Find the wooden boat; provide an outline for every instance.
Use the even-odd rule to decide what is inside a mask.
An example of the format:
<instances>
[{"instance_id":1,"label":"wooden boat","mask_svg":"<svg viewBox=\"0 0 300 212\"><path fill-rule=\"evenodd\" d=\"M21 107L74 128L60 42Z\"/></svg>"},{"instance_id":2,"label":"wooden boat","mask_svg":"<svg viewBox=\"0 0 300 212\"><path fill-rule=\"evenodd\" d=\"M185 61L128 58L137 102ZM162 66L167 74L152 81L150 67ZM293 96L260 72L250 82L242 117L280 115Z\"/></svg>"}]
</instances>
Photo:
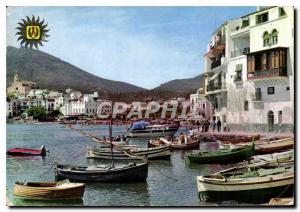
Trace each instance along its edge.
<instances>
[{"instance_id":1,"label":"wooden boat","mask_svg":"<svg viewBox=\"0 0 300 212\"><path fill-rule=\"evenodd\" d=\"M62 165L58 165L60 164L54 166L55 170L56 177L77 181L100 182L132 182L145 181L148 175L148 162L139 164L131 163L127 165L115 166L104 165L98 166L82 166Z\"/></svg>"},{"instance_id":2,"label":"wooden boat","mask_svg":"<svg viewBox=\"0 0 300 212\"><path fill-rule=\"evenodd\" d=\"M141 157L146 157L149 159L162 159L164 158L169 159L171 155L171 147L172 146L168 145L166 146L162 146L150 148L146 148L128 147L121 147L124 148L131 153L130 155L123 151L118 150L114 150L113 153L114 160L124 160L137 159L141 159ZM87 158L110 159L109 160L112 158L110 149L104 148L92 148L87 150Z\"/></svg>"},{"instance_id":3,"label":"wooden boat","mask_svg":"<svg viewBox=\"0 0 300 212\"><path fill-rule=\"evenodd\" d=\"M294 205L294 198L288 197L286 198L273 198L269 201L268 205L277 206L283 206Z\"/></svg>"},{"instance_id":4,"label":"wooden boat","mask_svg":"<svg viewBox=\"0 0 300 212\"><path fill-rule=\"evenodd\" d=\"M294 189L294 171L293 166L289 166L272 168L267 169L249 165L250 166L236 167L206 176L198 176L197 181L198 195L201 200L206 201L213 201L236 200L250 203L266 202L270 200L270 198L277 197L280 195L284 196L292 194Z\"/></svg>"},{"instance_id":5,"label":"wooden boat","mask_svg":"<svg viewBox=\"0 0 300 212\"><path fill-rule=\"evenodd\" d=\"M134 122L129 129L127 133L127 137L156 137L167 136L171 137L175 134L179 127L180 126L175 126L155 125L149 125L149 123L142 121L137 121L139 122Z\"/></svg>"},{"instance_id":6,"label":"wooden boat","mask_svg":"<svg viewBox=\"0 0 300 212\"><path fill-rule=\"evenodd\" d=\"M13 196L16 198L35 200L58 200L73 199L82 198L84 193L85 185L86 184L80 183L71 183L67 181L64 181L60 182L28 182L24 184L20 183L21 182L16 182L14 187L13 190Z\"/></svg>"},{"instance_id":7,"label":"wooden boat","mask_svg":"<svg viewBox=\"0 0 300 212\"><path fill-rule=\"evenodd\" d=\"M213 163L223 164L226 163L237 162L250 159L253 154L254 156L254 144L247 146L230 150L222 150L203 152L191 153L187 153L186 155L187 159L191 162L200 163L206 163L204 164Z\"/></svg>"},{"instance_id":8,"label":"wooden boat","mask_svg":"<svg viewBox=\"0 0 300 212\"><path fill-rule=\"evenodd\" d=\"M267 141L263 140L255 141L255 152L258 154L274 153L275 152L293 148L294 144L294 138L285 138L283 139ZM251 143L234 143L220 142L220 145L221 149L229 149L240 148L246 145L248 145Z\"/></svg>"},{"instance_id":9,"label":"wooden boat","mask_svg":"<svg viewBox=\"0 0 300 212\"><path fill-rule=\"evenodd\" d=\"M27 155L36 156L45 156L46 154L46 150L45 146L41 146L41 148L39 149L34 149L18 148L14 148L7 150L7 155L22 156L29 156Z\"/></svg>"},{"instance_id":10,"label":"wooden boat","mask_svg":"<svg viewBox=\"0 0 300 212\"><path fill-rule=\"evenodd\" d=\"M290 161L294 161L294 150L290 150L286 151L277 153L261 155L258 155L252 156L251 161L248 162L250 163L256 164L259 163L281 163Z\"/></svg>"},{"instance_id":11,"label":"wooden boat","mask_svg":"<svg viewBox=\"0 0 300 212\"><path fill-rule=\"evenodd\" d=\"M199 149L200 141L200 139L193 140L195 139L189 138L187 139L187 143L183 143L181 144L177 141L169 141L164 138L160 138L157 140L151 140L148 142L148 146L151 147L157 147L163 145L171 145L171 149L174 150L186 150Z\"/></svg>"}]
</instances>

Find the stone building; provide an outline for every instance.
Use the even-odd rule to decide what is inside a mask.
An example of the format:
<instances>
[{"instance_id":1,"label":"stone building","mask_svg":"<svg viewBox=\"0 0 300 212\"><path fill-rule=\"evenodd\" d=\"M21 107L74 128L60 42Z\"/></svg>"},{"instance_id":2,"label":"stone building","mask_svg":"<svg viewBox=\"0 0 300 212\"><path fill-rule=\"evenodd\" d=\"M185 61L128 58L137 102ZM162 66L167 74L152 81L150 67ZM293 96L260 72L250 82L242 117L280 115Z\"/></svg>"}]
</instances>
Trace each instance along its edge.
<instances>
[{"instance_id":1,"label":"stone building","mask_svg":"<svg viewBox=\"0 0 300 212\"><path fill-rule=\"evenodd\" d=\"M28 95L30 90L35 88L37 87L37 83L28 81L22 81L21 78L20 74L17 71L14 77L14 79L10 87L7 88L7 94L10 95L26 96Z\"/></svg>"}]
</instances>

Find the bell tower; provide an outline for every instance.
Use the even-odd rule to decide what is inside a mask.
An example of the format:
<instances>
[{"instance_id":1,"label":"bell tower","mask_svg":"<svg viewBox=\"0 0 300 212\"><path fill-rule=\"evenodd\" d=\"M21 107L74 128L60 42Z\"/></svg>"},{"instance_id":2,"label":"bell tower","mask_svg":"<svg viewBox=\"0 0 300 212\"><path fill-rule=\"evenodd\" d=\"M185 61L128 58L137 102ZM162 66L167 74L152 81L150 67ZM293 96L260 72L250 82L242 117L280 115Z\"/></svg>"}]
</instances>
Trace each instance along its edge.
<instances>
[{"instance_id":1,"label":"bell tower","mask_svg":"<svg viewBox=\"0 0 300 212\"><path fill-rule=\"evenodd\" d=\"M20 82L21 81L19 72L17 70L14 77L14 82Z\"/></svg>"}]
</instances>

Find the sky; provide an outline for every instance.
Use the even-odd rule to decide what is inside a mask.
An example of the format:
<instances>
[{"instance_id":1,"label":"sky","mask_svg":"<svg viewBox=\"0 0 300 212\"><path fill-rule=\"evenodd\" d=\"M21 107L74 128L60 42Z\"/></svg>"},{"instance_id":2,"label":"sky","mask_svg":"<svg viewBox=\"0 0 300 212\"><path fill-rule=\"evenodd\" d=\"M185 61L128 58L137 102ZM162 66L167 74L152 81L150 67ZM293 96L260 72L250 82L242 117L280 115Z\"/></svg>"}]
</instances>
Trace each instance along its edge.
<instances>
[{"instance_id":1,"label":"sky","mask_svg":"<svg viewBox=\"0 0 300 212\"><path fill-rule=\"evenodd\" d=\"M254 11L256 7L7 7L7 30L6 34L7 46L20 47L20 42L17 42L16 30L17 24L23 18L34 15L44 19L50 29L48 42L39 49L74 65L97 76L108 79L127 82L144 88L151 89L170 80L177 79L190 78L203 73L204 65L203 56L207 50L207 46L215 29L228 20L239 17Z\"/></svg>"}]
</instances>

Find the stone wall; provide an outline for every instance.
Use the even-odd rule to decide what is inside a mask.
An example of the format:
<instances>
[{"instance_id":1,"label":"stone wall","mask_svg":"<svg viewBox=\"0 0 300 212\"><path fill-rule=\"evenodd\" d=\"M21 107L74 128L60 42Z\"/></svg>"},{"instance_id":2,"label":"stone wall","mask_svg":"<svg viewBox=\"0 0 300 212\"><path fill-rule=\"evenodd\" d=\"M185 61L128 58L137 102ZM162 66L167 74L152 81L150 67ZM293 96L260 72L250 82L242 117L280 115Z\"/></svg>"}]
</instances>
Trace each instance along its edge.
<instances>
[{"instance_id":1,"label":"stone wall","mask_svg":"<svg viewBox=\"0 0 300 212\"><path fill-rule=\"evenodd\" d=\"M228 124L230 131L237 131L254 132L268 132L268 125L266 124L246 124L248 125L242 124ZM275 133L290 132L294 132L294 125L292 124L282 124L279 126L278 124L274 124L274 131L271 131Z\"/></svg>"}]
</instances>

